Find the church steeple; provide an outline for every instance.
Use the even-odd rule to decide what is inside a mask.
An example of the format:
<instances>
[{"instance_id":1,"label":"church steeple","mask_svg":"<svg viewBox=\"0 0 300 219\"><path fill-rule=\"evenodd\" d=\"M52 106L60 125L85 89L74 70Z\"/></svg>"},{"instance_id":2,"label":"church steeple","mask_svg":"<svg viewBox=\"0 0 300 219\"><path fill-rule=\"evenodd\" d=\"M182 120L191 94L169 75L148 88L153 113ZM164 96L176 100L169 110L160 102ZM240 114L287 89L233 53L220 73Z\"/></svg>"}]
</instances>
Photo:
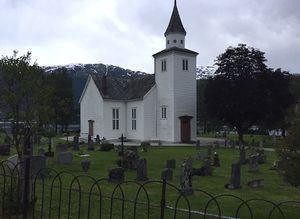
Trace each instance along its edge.
<instances>
[{"instance_id":1,"label":"church steeple","mask_svg":"<svg viewBox=\"0 0 300 219\"><path fill-rule=\"evenodd\" d=\"M169 24L166 30L164 35L166 36L171 33L178 33L186 35L186 32L184 28L178 11L177 4L176 0L174 0L174 5L172 14L170 19Z\"/></svg>"},{"instance_id":2,"label":"church steeple","mask_svg":"<svg viewBox=\"0 0 300 219\"><path fill-rule=\"evenodd\" d=\"M164 34L166 38L166 48L176 47L181 48L185 48L185 40L186 32L181 20L180 16L178 11L177 4L176 0L174 0L174 5L172 14L167 28Z\"/></svg>"}]
</instances>

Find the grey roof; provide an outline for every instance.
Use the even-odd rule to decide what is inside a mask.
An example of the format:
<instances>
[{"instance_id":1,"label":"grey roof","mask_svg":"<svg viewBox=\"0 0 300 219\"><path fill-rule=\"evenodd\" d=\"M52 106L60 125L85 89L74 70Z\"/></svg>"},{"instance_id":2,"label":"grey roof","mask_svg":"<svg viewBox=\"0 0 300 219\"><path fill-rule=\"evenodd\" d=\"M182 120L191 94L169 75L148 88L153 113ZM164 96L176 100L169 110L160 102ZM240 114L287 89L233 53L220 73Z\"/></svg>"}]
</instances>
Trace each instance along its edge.
<instances>
[{"instance_id":1,"label":"grey roof","mask_svg":"<svg viewBox=\"0 0 300 219\"><path fill-rule=\"evenodd\" d=\"M99 91L104 99L121 100L127 101L129 100L142 99L147 93L155 84L155 78L154 74L150 74L133 79L127 79L109 76L104 76L96 74L91 74L92 77ZM106 91L105 88L105 79L106 81Z\"/></svg>"},{"instance_id":2,"label":"grey roof","mask_svg":"<svg viewBox=\"0 0 300 219\"><path fill-rule=\"evenodd\" d=\"M172 51L179 52L188 53L192 55L198 55L198 53L194 51L188 49L176 47L170 47L172 48L168 48L161 51L153 55L153 57L169 52L174 52Z\"/></svg>"},{"instance_id":3,"label":"grey roof","mask_svg":"<svg viewBox=\"0 0 300 219\"><path fill-rule=\"evenodd\" d=\"M169 20L169 24L166 30L164 35L166 36L167 35L170 33L181 33L185 35L186 35L186 32L181 21L181 20L177 7L176 0L175 0L174 5L174 6L170 21Z\"/></svg>"}]
</instances>

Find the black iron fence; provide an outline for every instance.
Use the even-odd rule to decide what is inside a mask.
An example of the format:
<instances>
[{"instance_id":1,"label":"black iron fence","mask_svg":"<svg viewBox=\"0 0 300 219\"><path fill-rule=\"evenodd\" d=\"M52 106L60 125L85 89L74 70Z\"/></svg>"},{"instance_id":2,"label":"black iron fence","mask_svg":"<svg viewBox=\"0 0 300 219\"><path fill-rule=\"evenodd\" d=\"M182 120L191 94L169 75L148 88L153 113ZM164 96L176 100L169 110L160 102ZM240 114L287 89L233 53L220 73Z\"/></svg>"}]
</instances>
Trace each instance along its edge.
<instances>
[{"instance_id":1,"label":"black iron fence","mask_svg":"<svg viewBox=\"0 0 300 219\"><path fill-rule=\"evenodd\" d=\"M188 196L183 195L178 187L164 180L153 180L142 183L134 181L127 181L117 184L109 183L107 179L96 179L88 175L76 175L66 172L58 172L53 169L40 169L37 174L33 176L29 175L30 160L25 158L25 161L15 165L9 161L1 161L0 166L0 218L107 218L133 218L137 219L144 218L242 218L299 218L300 212L300 201L286 201L277 203L264 199L246 199L230 194L212 195L204 190L198 189L193 189L193 194Z\"/></svg>"}]
</instances>

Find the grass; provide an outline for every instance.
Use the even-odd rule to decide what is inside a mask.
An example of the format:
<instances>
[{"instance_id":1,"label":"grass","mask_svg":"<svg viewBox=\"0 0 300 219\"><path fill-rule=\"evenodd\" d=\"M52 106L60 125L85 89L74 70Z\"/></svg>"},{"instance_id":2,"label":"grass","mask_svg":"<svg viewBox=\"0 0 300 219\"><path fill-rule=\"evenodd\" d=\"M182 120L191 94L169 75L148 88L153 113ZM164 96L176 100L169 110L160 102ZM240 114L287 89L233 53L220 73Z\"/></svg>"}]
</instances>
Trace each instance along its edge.
<instances>
[{"instance_id":1,"label":"grass","mask_svg":"<svg viewBox=\"0 0 300 219\"><path fill-rule=\"evenodd\" d=\"M290 200L300 200L300 190L287 184L277 172L269 169L277 158L275 152L267 152L267 164L260 165L260 169L258 173L249 173L247 164L241 167L241 182L242 188L237 190L226 190L223 185L230 181L231 164L237 161L239 157L238 150L232 149L217 149L220 159L221 167L215 168L212 176L193 176L193 188L201 189L213 195L228 193L245 199L267 199L276 203L281 201ZM193 157L193 167L197 168L202 166L201 162L195 159L197 151L194 147L183 146L181 147L151 147L147 153L143 152L139 152L140 156L146 157L148 166L148 177L152 180L160 180L161 171L165 166L166 159L176 159L176 168L173 174L173 179L170 183L178 187L180 184L180 165L187 156ZM86 151L87 145L81 147L80 153L90 153L91 167L88 174L96 178L107 178L108 171L113 167L117 167L116 162L119 158L116 152ZM68 205L74 214L78 214L78 209L81 209L80 214L85 214L88 207L88 195L82 195L80 199L82 203L81 208L77 208L79 199L77 191L73 195L69 206L68 199L69 195L68 191L62 191L63 197L61 202L65 203L61 210L64 217L68 214ZM80 163L83 158L79 157L79 152L73 152L74 159L71 165L62 165L57 163L54 158L47 158L47 167L52 168L59 172L65 171L75 175L84 175L81 168ZM193 210L204 211L204 206L208 202L209 198L200 191L195 191L194 195L188 197L190 201ZM222 213L227 216L234 216L235 212L239 203L233 198L227 197L221 198L217 199L221 202L222 209ZM272 209L271 205L257 201L250 204L254 211L255 218L263 218L267 217L266 212L269 213L266 209ZM150 202L159 205L161 190L161 184L154 183L146 186L150 198ZM138 187L133 183L128 183L122 187L126 198L134 200ZM175 201L178 196L178 192L169 186L167 188L167 204L171 206L175 206ZM251 189L246 185L249 180L263 178L265 185L263 188ZM104 195L110 196L116 184L100 182L101 188ZM93 196L91 207L92 218L96 217L99 210L99 196ZM54 187L52 207L54 217L59 205L58 187ZM92 184L92 180L85 177L79 179L81 188L87 192ZM70 188L70 184L73 177L67 174L62 174L62 179L63 187ZM110 203L107 199L101 208L105 218L109 215ZM136 172L128 169L125 173L126 180L135 180ZM113 210L115 214L120 216L120 209L122 205L120 201L114 201ZM287 207L288 218L297 218L297 211L291 207ZM159 207L152 207L150 213L150 218L159 217ZM127 216L132 214L133 208L133 204L125 204L125 213ZM145 218L145 207L139 205L138 218ZM51 206L47 199L50 195L50 190L45 193L45 206ZM217 209L215 205L211 204L208 209L211 213L217 213ZM37 187L38 195L38 201L42 200L41 199L42 186ZM145 201L146 197L142 192L138 200ZM179 205L181 208L187 208L187 206L182 200ZM186 218L187 214L177 214L178 218ZM166 218L172 218L171 212L166 211ZM79 185L75 182L71 188L79 189ZM116 196L121 198L121 192L117 189ZM57 179L53 184L59 186ZM53 178L47 180L48 185L53 179ZM55 143L62 141L55 138ZM37 154L37 146L33 152ZM202 150L208 150L204 146ZM37 203L40 208L41 202ZM95 188L94 192L98 193Z\"/></svg>"}]
</instances>

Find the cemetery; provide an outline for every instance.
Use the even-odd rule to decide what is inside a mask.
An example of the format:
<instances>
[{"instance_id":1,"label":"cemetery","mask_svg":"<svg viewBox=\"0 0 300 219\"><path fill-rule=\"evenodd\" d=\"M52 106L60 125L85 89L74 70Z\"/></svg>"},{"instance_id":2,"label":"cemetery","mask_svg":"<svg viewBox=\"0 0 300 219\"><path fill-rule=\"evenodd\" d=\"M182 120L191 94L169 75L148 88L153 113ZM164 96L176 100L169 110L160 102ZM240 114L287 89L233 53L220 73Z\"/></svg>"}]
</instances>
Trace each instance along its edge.
<instances>
[{"instance_id":1,"label":"cemetery","mask_svg":"<svg viewBox=\"0 0 300 219\"><path fill-rule=\"evenodd\" d=\"M181 209L189 209L183 197L176 203L178 196L182 195L188 198L191 209L199 212L192 216L199 216L205 211L216 216L219 212L217 205L212 202L211 197L221 195L217 202L221 207L222 216L235 216L237 208L242 202L230 196L238 197L243 200L256 199L266 200L276 203L288 200L299 200L300 193L298 189L287 184L278 173L275 166L278 162L275 152L266 150L262 148L234 147L236 148L210 145L169 146L161 143L152 146L149 142L133 146L111 143L104 140L104 145L110 145L107 150L103 150L103 145L90 139L84 144L75 136L72 141L67 142L55 137L51 146L54 156L46 156L50 145L33 145L33 152L31 167L32 174L38 174L38 167L45 168L36 179L36 208L41 209L42 203L41 194L44 194L43 205L47 206L51 203L56 206L54 202L62 194L61 209L61 215L70 215L70 208L76 209L72 214L77 214L77 208L75 200L79 200L78 191L82 191L81 198L80 214L85 216L87 207L91 209L99 202L99 191L97 187L101 188L101 194L108 199L103 198L101 210L105 217L111 213L111 203L109 198L114 197L113 206L120 206L114 210L113 215L125 214L132 215L133 204L125 202L126 207L122 210L118 210L122 205L122 199L135 200L137 192L139 191L138 200L142 203L156 203L159 207L161 198L161 182L165 180L167 189L166 196L166 206L176 206ZM263 218L270 213L271 205L264 201L248 202L253 212L254 218ZM152 206L148 212L147 206L137 206L138 211L136 215L145 218L142 214L149 214L151 218L159 215L159 210ZM294 218L300 203L283 206L286 218ZM1 155L2 167L4 160L10 160L10 165L18 161L12 147L8 154L6 150ZM240 210L239 215L248 214L245 204ZM186 218L187 213L179 212L175 215L179 218ZM91 191L96 194L92 195L94 202L90 203L88 195ZM87 211L96 216L98 211ZM273 214L278 216L278 208ZM61 184L64 190L58 190ZM100 182L95 186L96 179ZM46 186L43 190L42 181ZM51 197L50 189L54 191ZM48 210L42 214L48 215ZM171 185L175 186L178 190L174 189ZM42 213L37 211L37 216ZM54 210L53 215L58 214ZM46 199L50 196L50 201Z\"/></svg>"}]
</instances>

